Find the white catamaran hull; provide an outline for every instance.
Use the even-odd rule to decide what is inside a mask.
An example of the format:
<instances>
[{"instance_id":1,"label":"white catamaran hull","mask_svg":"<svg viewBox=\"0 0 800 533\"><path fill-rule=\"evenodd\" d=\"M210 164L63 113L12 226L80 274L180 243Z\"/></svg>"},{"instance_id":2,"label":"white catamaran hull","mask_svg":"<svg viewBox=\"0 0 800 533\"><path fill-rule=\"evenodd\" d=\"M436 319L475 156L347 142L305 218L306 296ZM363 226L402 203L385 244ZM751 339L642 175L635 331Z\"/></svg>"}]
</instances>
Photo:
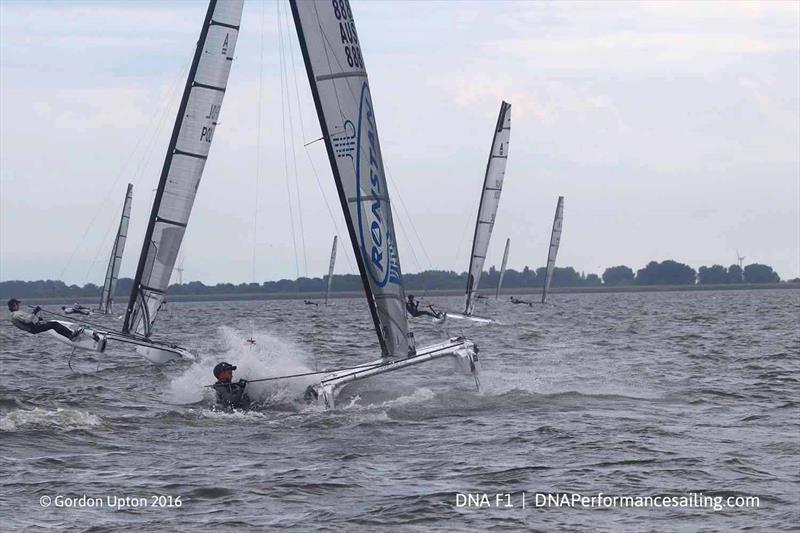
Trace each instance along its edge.
<instances>
[{"instance_id":1,"label":"white catamaran hull","mask_svg":"<svg viewBox=\"0 0 800 533\"><path fill-rule=\"evenodd\" d=\"M53 330L47 332L55 339L76 349L86 350L99 352L103 352L106 346L105 335L101 332L97 332L99 341L94 339L94 330L88 328L84 328L83 332L74 339L70 340ZM75 332L80 326L76 323L58 320L58 322Z\"/></svg>"},{"instance_id":2,"label":"white catamaran hull","mask_svg":"<svg viewBox=\"0 0 800 533\"><path fill-rule=\"evenodd\" d=\"M444 357L452 357L463 371L472 373L477 384L479 384L478 350L472 342L456 336L448 341L421 349L415 356L389 362L378 360L353 368L329 374L322 378L319 383L310 387L312 400L314 399L326 409L333 409L338 395L343 387L349 383Z\"/></svg>"},{"instance_id":3,"label":"white catamaran hull","mask_svg":"<svg viewBox=\"0 0 800 533\"><path fill-rule=\"evenodd\" d=\"M446 317L460 320L465 320L480 323L498 323L495 320L487 318L451 312L447 311L445 315ZM439 324L444 322L444 320L438 319L433 319L435 323Z\"/></svg>"}]
</instances>

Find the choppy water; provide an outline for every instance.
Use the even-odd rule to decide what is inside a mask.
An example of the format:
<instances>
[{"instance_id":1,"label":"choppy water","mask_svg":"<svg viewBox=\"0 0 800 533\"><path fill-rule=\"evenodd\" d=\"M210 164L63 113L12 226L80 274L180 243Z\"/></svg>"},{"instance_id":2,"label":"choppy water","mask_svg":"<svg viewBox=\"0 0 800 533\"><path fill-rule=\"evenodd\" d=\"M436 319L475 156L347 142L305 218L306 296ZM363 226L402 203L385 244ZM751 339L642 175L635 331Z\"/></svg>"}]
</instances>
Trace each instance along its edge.
<instances>
[{"instance_id":1,"label":"choppy water","mask_svg":"<svg viewBox=\"0 0 800 533\"><path fill-rule=\"evenodd\" d=\"M316 310L297 301L170 304L157 328L203 354L201 362L154 367L131 352L107 353L96 361L81 355L68 370L65 346L45 336L33 337L13 328L6 319L0 326L2 378L0 385L0 530L56 528L97 531L260 530L291 528L299 530L618 530L647 531L795 530L800 520L800 386L800 290L628 294L554 295L555 306L522 307L489 300L484 313L499 318L505 325L449 327L449 333L470 335L481 347L483 392L477 393L471 378L453 372L451 363L441 361L370 382L348 393L333 413L307 407L299 399L307 382L251 386L264 408L250 413L227 414L210 411L207 385L214 381L210 369L221 359L239 365L235 378L253 378L363 362L375 357L376 343L361 300L337 300L332 308ZM522 493L542 492L647 496L698 493L713 496L759 496L760 508L727 509L620 508L608 509L519 507ZM511 494L514 508L458 507L457 493ZM101 497L105 506L90 508L40 507L40 497ZM426 319L415 320L418 347L442 339L444 333ZM148 507L109 509L107 497L148 497ZM152 508L150 495L181 496L181 508ZM461 298L433 298L456 309ZM244 346L253 327L258 348Z\"/></svg>"}]
</instances>

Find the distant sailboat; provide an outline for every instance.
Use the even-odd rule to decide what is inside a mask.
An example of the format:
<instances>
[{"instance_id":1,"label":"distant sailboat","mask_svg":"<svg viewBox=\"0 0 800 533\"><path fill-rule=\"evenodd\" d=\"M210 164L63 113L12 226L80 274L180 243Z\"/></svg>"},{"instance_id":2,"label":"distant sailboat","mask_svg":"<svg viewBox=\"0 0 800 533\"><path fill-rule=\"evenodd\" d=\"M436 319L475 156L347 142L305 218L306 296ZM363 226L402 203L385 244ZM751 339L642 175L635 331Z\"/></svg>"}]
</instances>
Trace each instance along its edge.
<instances>
[{"instance_id":1,"label":"distant sailboat","mask_svg":"<svg viewBox=\"0 0 800 533\"><path fill-rule=\"evenodd\" d=\"M152 339L152 326L163 303L215 130L234 55L244 0L210 0L185 86L154 201L121 334L86 323L76 338L70 340L54 333L55 338L75 348L104 352L108 341L136 346L138 353L154 363L163 363L180 358L193 359L193 355L185 349L171 343ZM75 332L79 324L72 322L60 321Z\"/></svg>"},{"instance_id":2,"label":"distant sailboat","mask_svg":"<svg viewBox=\"0 0 800 533\"><path fill-rule=\"evenodd\" d=\"M101 295L98 311L103 314L110 314L113 310L113 301L123 255L126 243L129 223L130 219L133 190L133 184L128 184L121 217L117 233L112 248L103 288Z\"/></svg>"},{"instance_id":3,"label":"distant sailboat","mask_svg":"<svg viewBox=\"0 0 800 533\"><path fill-rule=\"evenodd\" d=\"M381 359L357 367L330 373L309 389L306 397L315 398L329 408L334 407L337 394L346 383L451 355L475 373L477 358L473 343L461 337L416 351L413 334L408 327L400 262L369 83L349 2L323 0L305 1L289 0L330 164L373 323L381 350Z\"/></svg>"},{"instance_id":4,"label":"distant sailboat","mask_svg":"<svg viewBox=\"0 0 800 533\"><path fill-rule=\"evenodd\" d=\"M547 295L552 279L562 231L563 220L564 196L559 196L555 213L548 254L545 279L543 286L542 298L541 302L543 305L546 301Z\"/></svg>"},{"instance_id":5,"label":"distant sailboat","mask_svg":"<svg viewBox=\"0 0 800 533\"><path fill-rule=\"evenodd\" d=\"M202 175L216 127L234 56L243 6L243 0L210 1L181 101L155 197L123 326L123 333L150 338L156 317L165 300L166 293ZM152 362L163 363L186 355L171 350L142 346L136 350Z\"/></svg>"},{"instance_id":6,"label":"distant sailboat","mask_svg":"<svg viewBox=\"0 0 800 533\"><path fill-rule=\"evenodd\" d=\"M508 156L511 124L510 104L503 100L499 113L486 170L475 227L469 267L467 273L467 283L464 309L463 313L446 312L446 317L450 318L465 319L477 322L493 322L493 319L478 317L473 315L480 279L488 250L492 232L498 210Z\"/></svg>"},{"instance_id":7,"label":"distant sailboat","mask_svg":"<svg viewBox=\"0 0 800 533\"><path fill-rule=\"evenodd\" d=\"M329 299L332 285L332 279L335 265L337 248L337 244L338 236L334 236L328 270L327 283L325 295L325 304L327 307Z\"/></svg>"},{"instance_id":8,"label":"distant sailboat","mask_svg":"<svg viewBox=\"0 0 800 533\"><path fill-rule=\"evenodd\" d=\"M510 238L507 238L507 240L502 261L498 283L496 291L496 299L499 299L499 295L502 285L507 264L509 252L510 244Z\"/></svg>"}]
</instances>

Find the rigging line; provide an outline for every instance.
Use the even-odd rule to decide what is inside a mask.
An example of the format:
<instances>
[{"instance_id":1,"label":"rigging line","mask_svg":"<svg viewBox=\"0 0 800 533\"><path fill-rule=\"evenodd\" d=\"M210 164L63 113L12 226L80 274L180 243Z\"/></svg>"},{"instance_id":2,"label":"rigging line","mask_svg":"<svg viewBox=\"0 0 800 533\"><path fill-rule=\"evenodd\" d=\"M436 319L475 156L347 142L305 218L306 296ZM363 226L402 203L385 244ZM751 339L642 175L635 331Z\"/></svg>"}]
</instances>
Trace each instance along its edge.
<instances>
[{"instance_id":1,"label":"rigging line","mask_svg":"<svg viewBox=\"0 0 800 533\"><path fill-rule=\"evenodd\" d=\"M397 183L391 176L387 169L386 173L389 181L394 188L401 207L409 221L413 231L416 236L429 268L433 270L432 266L433 264L421 238L413 222L413 218L410 214L405 203Z\"/></svg>"},{"instance_id":2,"label":"rigging line","mask_svg":"<svg viewBox=\"0 0 800 533\"><path fill-rule=\"evenodd\" d=\"M264 40L265 18L265 0L261 1L261 23L260 46L259 79L259 83L257 107L257 132L256 155L255 191L254 206L253 235L253 245L251 267L251 278L254 283L256 282L256 266L258 226L259 200L260 187L261 155L262 114L263 81L264 59Z\"/></svg>"},{"instance_id":3,"label":"rigging line","mask_svg":"<svg viewBox=\"0 0 800 533\"><path fill-rule=\"evenodd\" d=\"M147 137L143 135L139 137L134 148L129 154L114 180L101 201L101 206L105 205L113 192L118 182L130 165L140 147ZM96 210L94 215L86 227L81 238L78 241L79 244L72 251L60 273L59 278L63 280L66 271L80 248L80 244L84 241L89 232L94 226L95 222L103 210L102 206L100 209ZM153 131L153 125L160 119L157 112L152 118L147 131ZM167 102L165 99L163 107L167 107ZM96 261L97 253L95 259L89 268L91 270L93 263ZM113 227L113 220L110 226ZM86 278L88 279L88 273Z\"/></svg>"},{"instance_id":4,"label":"rigging line","mask_svg":"<svg viewBox=\"0 0 800 533\"><path fill-rule=\"evenodd\" d=\"M289 177L285 119L285 103L284 99L285 95L284 88L284 70L283 66L284 60L283 36L281 20L281 13L280 2L276 2L278 30L279 52L279 57L281 73L280 77L281 85L281 115L284 161L284 171L287 190L289 212L295 261L296 273L298 279L300 276L294 220L290 183Z\"/></svg>"},{"instance_id":5,"label":"rigging line","mask_svg":"<svg viewBox=\"0 0 800 533\"><path fill-rule=\"evenodd\" d=\"M454 255L454 262L457 267L460 263L462 245L470 227L472 219L468 216L468 212L465 212L465 216L463 217L466 221ZM471 212L475 212L475 200L469 207ZM480 204L480 198L479 196L477 203ZM460 270L456 269L455 272L460 272ZM467 276L469 276L469 272L467 272ZM470 249L470 254L471 252L472 246ZM480 205L477 206L480 208Z\"/></svg>"},{"instance_id":6,"label":"rigging line","mask_svg":"<svg viewBox=\"0 0 800 533\"><path fill-rule=\"evenodd\" d=\"M297 205L301 241L303 256L304 272L306 277L308 277L308 270L306 248L304 233L304 229L298 172L297 165L297 159L295 147L297 143L295 133L291 99L289 92L289 72L288 63L284 56L283 67L285 71L287 104L290 130L291 146ZM286 46L291 48L290 33L288 25L288 15L287 18L287 42ZM282 53L286 54L285 47ZM298 113L300 113L300 109L298 105ZM281 25L280 19L277 24ZM283 31L280 27L278 31Z\"/></svg>"},{"instance_id":7,"label":"rigging line","mask_svg":"<svg viewBox=\"0 0 800 533\"><path fill-rule=\"evenodd\" d=\"M312 158L308 145L304 143L304 150L316 182L326 206L327 211L334 226L336 234L340 241L344 242L342 236L339 226L331 208ZM292 78L294 82L295 94L298 110L298 115L302 138L306 139L306 133L297 79L297 69L295 59L294 47L290 45L289 47L292 66ZM346 252L344 256L349 264L350 272L355 274L356 270L350 257L350 252ZM289 24L287 16L287 26Z\"/></svg>"}]
</instances>

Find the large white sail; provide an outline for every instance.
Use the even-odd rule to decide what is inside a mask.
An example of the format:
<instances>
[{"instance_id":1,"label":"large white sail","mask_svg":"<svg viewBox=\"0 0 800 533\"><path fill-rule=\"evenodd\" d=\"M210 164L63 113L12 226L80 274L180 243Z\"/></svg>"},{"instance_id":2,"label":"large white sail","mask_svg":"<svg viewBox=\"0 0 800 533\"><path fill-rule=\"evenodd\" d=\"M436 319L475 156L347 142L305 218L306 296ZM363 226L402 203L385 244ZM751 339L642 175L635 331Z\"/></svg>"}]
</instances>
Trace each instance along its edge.
<instances>
[{"instance_id":1,"label":"large white sail","mask_svg":"<svg viewBox=\"0 0 800 533\"><path fill-rule=\"evenodd\" d=\"M180 105L155 197L122 332L132 332L149 336L158 311L164 300L216 128L235 50L244 0L210 0Z\"/></svg>"},{"instance_id":2,"label":"large white sail","mask_svg":"<svg viewBox=\"0 0 800 533\"><path fill-rule=\"evenodd\" d=\"M552 279L562 231L563 219L564 197L559 195L552 231L548 255L546 270L546 275L543 287L542 299L542 303L545 303L550 284Z\"/></svg>"},{"instance_id":3,"label":"large white sail","mask_svg":"<svg viewBox=\"0 0 800 533\"><path fill-rule=\"evenodd\" d=\"M350 3L346 0L291 0L291 7L319 120L329 159L369 306L384 358L404 357L413 352L413 342L410 343L399 257L371 94Z\"/></svg>"},{"instance_id":4,"label":"large white sail","mask_svg":"<svg viewBox=\"0 0 800 533\"><path fill-rule=\"evenodd\" d=\"M334 236L330 258L328 275L327 280L327 284L325 296L325 305L329 304L328 303L330 293L332 284L332 280L335 264L336 257L337 245L338 236Z\"/></svg>"},{"instance_id":5,"label":"large white sail","mask_svg":"<svg viewBox=\"0 0 800 533\"><path fill-rule=\"evenodd\" d=\"M126 242L131 210L133 185L129 183L127 189L120 221L107 269L99 306L99 312L106 314L112 313L113 301L122 259Z\"/></svg>"},{"instance_id":6,"label":"large white sail","mask_svg":"<svg viewBox=\"0 0 800 533\"><path fill-rule=\"evenodd\" d=\"M496 293L496 299L500 298L499 297L499 293L501 289L505 272L507 265L508 258L510 245L510 238L507 238L507 240L502 261L500 272Z\"/></svg>"},{"instance_id":7,"label":"large white sail","mask_svg":"<svg viewBox=\"0 0 800 533\"><path fill-rule=\"evenodd\" d=\"M475 297L489 245L492 231L499 205L508 154L511 122L510 111L511 104L503 101L500 110L495 130L485 176L475 229L468 273L464 315L471 315L474 309Z\"/></svg>"}]
</instances>

